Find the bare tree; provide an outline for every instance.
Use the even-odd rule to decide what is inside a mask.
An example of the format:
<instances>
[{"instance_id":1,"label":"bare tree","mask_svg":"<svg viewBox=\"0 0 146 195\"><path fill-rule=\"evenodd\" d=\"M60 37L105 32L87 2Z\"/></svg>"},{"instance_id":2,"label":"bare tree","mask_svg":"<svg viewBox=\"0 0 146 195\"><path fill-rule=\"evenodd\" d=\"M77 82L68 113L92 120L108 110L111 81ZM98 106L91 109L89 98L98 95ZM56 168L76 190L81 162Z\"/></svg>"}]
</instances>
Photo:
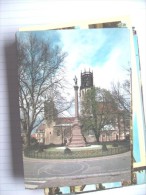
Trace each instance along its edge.
<instances>
[{"instance_id":1,"label":"bare tree","mask_svg":"<svg viewBox=\"0 0 146 195\"><path fill-rule=\"evenodd\" d=\"M126 80L121 84L120 82L119 82L115 84L116 83L112 83L112 88L111 92L113 96L113 97L117 103L119 107L119 109L124 110L126 111L124 112L130 113L130 109L131 105L130 101L131 101L130 83L130 81Z\"/></svg>"},{"instance_id":2,"label":"bare tree","mask_svg":"<svg viewBox=\"0 0 146 195\"><path fill-rule=\"evenodd\" d=\"M120 110L122 110L122 111L125 115L128 120L130 120L131 110L131 96L132 98L131 89L131 68L128 67L127 69L124 69L127 74L127 78L122 82L121 83L119 82L115 84L116 83L112 83L111 92L113 96L113 97L117 103Z\"/></svg>"},{"instance_id":3,"label":"bare tree","mask_svg":"<svg viewBox=\"0 0 146 195\"><path fill-rule=\"evenodd\" d=\"M56 98L59 93L59 89L63 88L61 81L62 81L63 77L62 73L63 69L63 65L65 58L67 54L60 49L55 43L55 45L49 40L44 40L39 37L34 32L26 32L22 37L20 32L17 36L18 63L19 75L19 99L21 122L22 128L26 135L26 143L29 147L30 143L30 137L32 130L40 124L44 119L44 100L56 103L54 100L56 95Z\"/></svg>"},{"instance_id":4,"label":"bare tree","mask_svg":"<svg viewBox=\"0 0 146 195\"><path fill-rule=\"evenodd\" d=\"M129 131L130 127L131 108L131 89L130 78L128 81L128 79L123 82L124 83L119 83L119 82L115 84L116 83L112 83L112 88L111 92L116 103L117 103L119 111L120 111L118 118L118 122L119 132L121 135L123 132L126 137L126 131ZM121 118L121 116L124 124L124 129L121 129L120 124Z\"/></svg>"}]
</instances>

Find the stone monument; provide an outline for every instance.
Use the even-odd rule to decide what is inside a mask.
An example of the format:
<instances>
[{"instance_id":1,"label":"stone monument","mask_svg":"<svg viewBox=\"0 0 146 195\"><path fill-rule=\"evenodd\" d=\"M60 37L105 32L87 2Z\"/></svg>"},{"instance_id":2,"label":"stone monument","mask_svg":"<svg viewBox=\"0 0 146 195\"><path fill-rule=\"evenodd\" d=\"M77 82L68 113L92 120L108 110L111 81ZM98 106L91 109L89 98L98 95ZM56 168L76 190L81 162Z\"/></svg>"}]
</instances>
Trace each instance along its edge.
<instances>
[{"instance_id":1,"label":"stone monument","mask_svg":"<svg viewBox=\"0 0 146 195\"><path fill-rule=\"evenodd\" d=\"M76 75L74 79L75 85L74 84L75 96L75 119L73 123L72 130L72 135L71 140L69 146L70 147L81 147L86 146L86 143L84 138L81 132L81 125L79 121L79 116L78 101L78 87L79 89L77 82L77 78Z\"/></svg>"}]
</instances>

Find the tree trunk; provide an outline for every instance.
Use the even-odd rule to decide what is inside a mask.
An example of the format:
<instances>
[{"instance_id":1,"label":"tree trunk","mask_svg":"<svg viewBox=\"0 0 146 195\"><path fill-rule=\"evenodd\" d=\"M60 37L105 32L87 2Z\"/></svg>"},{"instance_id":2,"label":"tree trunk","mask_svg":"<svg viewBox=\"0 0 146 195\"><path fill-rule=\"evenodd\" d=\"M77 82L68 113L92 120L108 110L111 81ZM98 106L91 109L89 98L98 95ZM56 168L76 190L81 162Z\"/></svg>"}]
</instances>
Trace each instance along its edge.
<instances>
[{"instance_id":1,"label":"tree trunk","mask_svg":"<svg viewBox=\"0 0 146 195\"><path fill-rule=\"evenodd\" d=\"M99 142L99 139L100 135L97 131L96 129L93 129L95 136L97 142Z\"/></svg>"},{"instance_id":2,"label":"tree trunk","mask_svg":"<svg viewBox=\"0 0 146 195\"><path fill-rule=\"evenodd\" d=\"M30 145L30 133L27 132L25 135L24 144L25 147L29 147Z\"/></svg>"}]
</instances>

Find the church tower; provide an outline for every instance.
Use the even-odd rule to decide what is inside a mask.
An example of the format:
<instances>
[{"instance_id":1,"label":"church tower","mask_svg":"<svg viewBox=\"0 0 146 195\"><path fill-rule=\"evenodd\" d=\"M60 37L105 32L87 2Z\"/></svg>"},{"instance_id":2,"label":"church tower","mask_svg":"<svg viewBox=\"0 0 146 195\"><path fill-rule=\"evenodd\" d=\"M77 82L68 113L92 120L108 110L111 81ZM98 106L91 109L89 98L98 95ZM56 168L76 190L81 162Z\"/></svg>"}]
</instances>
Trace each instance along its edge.
<instances>
[{"instance_id":1,"label":"church tower","mask_svg":"<svg viewBox=\"0 0 146 195\"><path fill-rule=\"evenodd\" d=\"M87 71L86 70L82 73L81 71L81 82L80 91L80 95L81 99L82 99L87 90L92 88L93 86L93 72L89 71L91 70Z\"/></svg>"}]
</instances>

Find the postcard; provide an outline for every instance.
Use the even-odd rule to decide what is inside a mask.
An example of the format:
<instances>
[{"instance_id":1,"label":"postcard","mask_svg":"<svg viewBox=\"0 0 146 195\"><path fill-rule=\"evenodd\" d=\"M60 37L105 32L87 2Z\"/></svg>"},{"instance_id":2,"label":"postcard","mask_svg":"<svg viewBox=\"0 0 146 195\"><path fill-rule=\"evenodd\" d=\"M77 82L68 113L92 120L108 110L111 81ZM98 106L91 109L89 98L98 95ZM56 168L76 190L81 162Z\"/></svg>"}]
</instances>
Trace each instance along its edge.
<instances>
[{"instance_id":1,"label":"postcard","mask_svg":"<svg viewBox=\"0 0 146 195\"><path fill-rule=\"evenodd\" d=\"M131 104L130 84L131 86L130 73L131 60L130 53L130 34L128 28L100 28L98 29L80 29L76 30L70 29L62 30L26 31L18 32L16 36L17 42L19 77L19 98L21 125L21 131L23 143L23 153L25 182L26 188L40 188L64 186L75 186L100 183L118 182L126 181L131 179L131 159L130 136L130 122Z\"/></svg>"},{"instance_id":2,"label":"postcard","mask_svg":"<svg viewBox=\"0 0 146 195\"><path fill-rule=\"evenodd\" d=\"M19 31L36 31L49 30L56 29L54 30L60 29L64 30L69 29L81 29L98 28L107 28L126 27L131 28L131 20L129 16L119 16L117 17L99 18L95 20L96 19L84 20L72 21L68 23L60 22L62 23L52 23L48 25L35 25L21 27L20 26Z\"/></svg>"},{"instance_id":3,"label":"postcard","mask_svg":"<svg viewBox=\"0 0 146 195\"><path fill-rule=\"evenodd\" d=\"M106 189L110 188L117 187L134 184L142 184L146 182L145 173L145 169L146 163L145 159L146 150L145 143L146 136L144 133L144 126L145 122L143 109L143 103L142 86L140 74L140 60L138 44L138 39L137 35L136 30L132 27L130 17L126 16L122 17L106 18L101 18L97 20L84 21L78 21L67 24L62 24L64 23L59 24L40 26L33 26L20 28L20 31L28 31L54 29L64 29L62 30L71 29L77 29L84 28L82 29L95 28L119 28L123 28L128 27L131 33L130 39L131 45L131 58L132 70L134 69L137 71L132 71L131 78L132 76L132 81L133 85L132 89L134 89L132 92L132 96L134 101L131 102L133 106L132 113L132 120L131 137L130 135L131 143L131 147L132 151L131 152L133 157L131 163L131 168L132 172L131 176L131 180L127 181L110 183L103 183L102 189ZM100 185L93 184L96 189L96 190L100 190L102 185L102 184ZM81 191L85 191L85 186L81 186ZM75 192L76 191L76 187L74 186L75 187L70 187L73 188ZM139 86L135 89L135 84ZM136 106L139 109L135 109ZM140 127L141 131L140 133L139 129ZM136 105L134 102L137 102ZM137 103L138 103L140 104L138 106ZM137 67L136 69L134 68ZM78 185L77 188L78 190Z\"/></svg>"}]
</instances>

